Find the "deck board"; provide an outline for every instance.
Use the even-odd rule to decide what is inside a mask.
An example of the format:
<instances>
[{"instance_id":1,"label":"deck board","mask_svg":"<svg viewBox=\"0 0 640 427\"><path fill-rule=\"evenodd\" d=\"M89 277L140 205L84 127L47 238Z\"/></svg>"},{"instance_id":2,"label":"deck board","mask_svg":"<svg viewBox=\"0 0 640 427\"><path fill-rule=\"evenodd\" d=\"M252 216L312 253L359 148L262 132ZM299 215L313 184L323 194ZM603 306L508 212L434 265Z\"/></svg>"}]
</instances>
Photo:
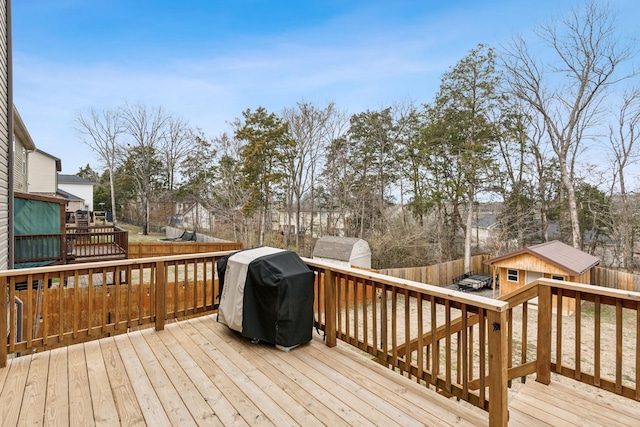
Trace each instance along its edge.
<instances>
[{"instance_id":1,"label":"deck board","mask_svg":"<svg viewBox=\"0 0 640 427\"><path fill-rule=\"evenodd\" d=\"M267 344L254 345L215 320L213 315L167 325L164 331L149 329L9 360L6 368L0 369L0 414L3 425L148 425L152 426L189 425L249 425L362 426L385 425L488 425L488 414L441 396L344 346L329 348L318 338L289 352L280 351ZM548 387L531 380L510 397L510 426L577 425L630 425L640 417L640 403L631 401L622 408L604 399L599 400L560 384L553 383Z\"/></svg>"},{"instance_id":2,"label":"deck board","mask_svg":"<svg viewBox=\"0 0 640 427\"><path fill-rule=\"evenodd\" d=\"M73 345L68 348L68 373L69 379L68 383L69 401L69 414L70 426L91 426L95 425L95 419L93 415L93 408L86 361L84 349L84 345Z\"/></svg>"},{"instance_id":3,"label":"deck board","mask_svg":"<svg viewBox=\"0 0 640 427\"><path fill-rule=\"evenodd\" d=\"M114 340L99 340L105 367L111 388L115 405L122 425L133 426L145 426L143 414L135 395L135 392L127 374L121 357Z\"/></svg>"},{"instance_id":4,"label":"deck board","mask_svg":"<svg viewBox=\"0 0 640 427\"><path fill-rule=\"evenodd\" d=\"M610 400L605 402L601 400L561 383L553 382L548 386L530 380L512 399L509 404L511 414L518 414L516 419L519 425L533 425L540 424L576 426L588 425L601 426L624 426L637 425L640 418L640 403L625 398L623 402ZM604 391L598 391L598 393L609 393Z\"/></svg>"},{"instance_id":5,"label":"deck board","mask_svg":"<svg viewBox=\"0 0 640 427\"><path fill-rule=\"evenodd\" d=\"M11 360L7 365L8 376L4 384L0 397L0 418L4 424L11 426L17 424L22 402L27 377L32 356L26 356Z\"/></svg>"},{"instance_id":6,"label":"deck board","mask_svg":"<svg viewBox=\"0 0 640 427\"><path fill-rule=\"evenodd\" d=\"M18 425L42 425L46 396L47 374L50 354L46 352L34 355L31 362L28 373L21 405L26 405L31 409L28 411L21 411L18 421Z\"/></svg>"},{"instance_id":7,"label":"deck board","mask_svg":"<svg viewBox=\"0 0 640 427\"><path fill-rule=\"evenodd\" d=\"M69 426L69 405L68 382L68 354L66 346L51 351L50 352L46 392L46 404L44 412L43 425L48 426Z\"/></svg>"}]
</instances>

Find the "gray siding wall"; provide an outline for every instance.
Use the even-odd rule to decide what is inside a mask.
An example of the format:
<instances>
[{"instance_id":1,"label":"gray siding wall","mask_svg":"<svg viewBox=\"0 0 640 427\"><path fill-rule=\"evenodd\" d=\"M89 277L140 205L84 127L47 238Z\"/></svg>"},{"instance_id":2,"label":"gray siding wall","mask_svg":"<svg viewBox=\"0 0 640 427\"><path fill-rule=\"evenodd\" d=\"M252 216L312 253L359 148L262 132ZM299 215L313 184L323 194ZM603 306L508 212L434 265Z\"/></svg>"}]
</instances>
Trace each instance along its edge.
<instances>
[{"instance_id":1,"label":"gray siding wall","mask_svg":"<svg viewBox=\"0 0 640 427\"><path fill-rule=\"evenodd\" d=\"M12 236L11 227L12 191L11 187L12 159L12 142L10 137L11 103L10 62L10 25L9 21L10 13L9 0L0 0L0 270L10 268L10 249Z\"/></svg>"}]
</instances>

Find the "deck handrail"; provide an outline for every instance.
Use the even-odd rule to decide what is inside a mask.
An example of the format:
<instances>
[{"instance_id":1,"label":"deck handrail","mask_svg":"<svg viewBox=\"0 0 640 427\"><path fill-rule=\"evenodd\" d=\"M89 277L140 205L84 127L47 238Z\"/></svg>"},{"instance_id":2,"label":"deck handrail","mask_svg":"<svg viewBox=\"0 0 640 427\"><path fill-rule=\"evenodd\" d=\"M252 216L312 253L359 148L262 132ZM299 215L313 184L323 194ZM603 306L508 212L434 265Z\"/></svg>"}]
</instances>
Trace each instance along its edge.
<instances>
[{"instance_id":1,"label":"deck handrail","mask_svg":"<svg viewBox=\"0 0 640 427\"><path fill-rule=\"evenodd\" d=\"M538 382L549 383L552 372L640 401L638 387L640 372L640 293L631 292L548 279L539 279L510 294L495 300L368 271L303 259L315 273L314 319L316 327L324 331L327 345L334 346L339 339L367 353L380 363L446 395L458 397L489 412L490 425L506 425L508 416L507 382L534 373ZM6 366L7 354L28 353L96 339L141 327L163 328L166 322L216 312L218 291L216 261L234 251L223 251L0 271L0 290L4 289L9 298L0 298L0 334L8 337L7 345L0 345L0 367ZM568 303L592 305L592 315L578 310L573 316L557 316ZM598 342L605 333L615 335L616 345L606 349ZM16 307L18 299L23 303L22 338L16 336L19 313ZM615 361L613 372L605 372L601 365L605 353ZM594 342L589 347L582 332L585 327L594 327ZM607 316L613 319L613 326L605 330ZM622 360L634 360L631 366ZM537 309L531 308L537 298Z\"/></svg>"},{"instance_id":2,"label":"deck handrail","mask_svg":"<svg viewBox=\"0 0 640 427\"><path fill-rule=\"evenodd\" d=\"M509 304L509 380L535 373L537 381L548 384L553 373L635 400L640 400L640 293L550 279L542 278L500 298ZM536 337L528 337L525 325L530 324L528 317L533 298L537 298ZM602 346L603 329L605 324L603 320L607 315L614 319L606 324L616 344L607 349ZM522 313L519 327L514 326L515 311ZM604 364L605 360L613 361L613 370L607 373ZM563 314L566 307L578 307L571 315ZM593 305L593 313L585 308L583 304ZM582 332L593 332L593 339L588 338L591 334Z\"/></svg>"},{"instance_id":3,"label":"deck handrail","mask_svg":"<svg viewBox=\"0 0 640 427\"><path fill-rule=\"evenodd\" d=\"M14 264L19 265L29 263L40 263L47 262L64 264L71 260L75 261L100 257L116 257L127 258L128 248L128 232L116 226L99 226L77 227L67 226L63 233L21 235L14 235L15 247Z\"/></svg>"},{"instance_id":4,"label":"deck handrail","mask_svg":"<svg viewBox=\"0 0 640 427\"><path fill-rule=\"evenodd\" d=\"M308 266L316 272L316 326L325 331L327 345L334 346L338 338L371 355L380 363L429 386L442 393L465 400L489 412L490 425L506 425L508 418L507 395L507 314L509 303L363 270L312 260L304 259ZM463 328L457 333L450 330L451 320L462 313ZM436 330L441 326L444 332L440 337L429 333ZM417 340L415 348L403 345L413 339ZM477 315L476 326L466 321Z\"/></svg>"}]
</instances>

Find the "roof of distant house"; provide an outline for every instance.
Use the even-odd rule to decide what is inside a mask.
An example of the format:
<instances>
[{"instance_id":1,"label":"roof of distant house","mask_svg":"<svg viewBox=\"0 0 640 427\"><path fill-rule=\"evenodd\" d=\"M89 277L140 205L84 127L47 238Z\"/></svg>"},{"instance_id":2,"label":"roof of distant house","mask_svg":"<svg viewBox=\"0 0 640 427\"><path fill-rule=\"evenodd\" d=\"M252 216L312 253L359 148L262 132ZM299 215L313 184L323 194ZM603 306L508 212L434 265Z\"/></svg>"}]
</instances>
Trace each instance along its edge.
<instances>
[{"instance_id":1,"label":"roof of distant house","mask_svg":"<svg viewBox=\"0 0 640 427\"><path fill-rule=\"evenodd\" d=\"M59 188L57 190L57 194L62 197L69 201L84 201L84 199L70 193Z\"/></svg>"},{"instance_id":2,"label":"roof of distant house","mask_svg":"<svg viewBox=\"0 0 640 427\"><path fill-rule=\"evenodd\" d=\"M492 264L499 261L523 254L529 254L537 257L568 272L574 276L580 275L600 263L600 259L557 240L552 241L532 246L492 259L486 260L484 264Z\"/></svg>"},{"instance_id":3,"label":"roof of distant house","mask_svg":"<svg viewBox=\"0 0 640 427\"><path fill-rule=\"evenodd\" d=\"M91 185L95 185L95 183L91 181L81 177L74 175L59 174L58 177L58 183L61 184L70 184Z\"/></svg>"}]
</instances>

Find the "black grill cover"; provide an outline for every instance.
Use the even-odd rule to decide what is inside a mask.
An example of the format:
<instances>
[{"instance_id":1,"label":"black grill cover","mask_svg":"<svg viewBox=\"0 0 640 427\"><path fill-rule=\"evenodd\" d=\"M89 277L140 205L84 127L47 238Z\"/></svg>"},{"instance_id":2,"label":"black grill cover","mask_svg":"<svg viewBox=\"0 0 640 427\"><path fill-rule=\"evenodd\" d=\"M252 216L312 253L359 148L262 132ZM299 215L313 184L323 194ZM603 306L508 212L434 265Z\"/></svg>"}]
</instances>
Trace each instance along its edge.
<instances>
[{"instance_id":1,"label":"black grill cover","mask_svg":"<svg viewBox=\"0 0 640 427\"><path fill-rule=\"evenodd\" d=\"M300 258L293 252L272 248L263 247L234 253L218 261L217 265L220 288L220 306L217 320L240 332L243 336L264 341L287 348L308 342L312 339L314 289L313 291L314 274ZM242 283L244 275L237 272L246 268L246 277Z\"/></svg>"}]
</instances>

